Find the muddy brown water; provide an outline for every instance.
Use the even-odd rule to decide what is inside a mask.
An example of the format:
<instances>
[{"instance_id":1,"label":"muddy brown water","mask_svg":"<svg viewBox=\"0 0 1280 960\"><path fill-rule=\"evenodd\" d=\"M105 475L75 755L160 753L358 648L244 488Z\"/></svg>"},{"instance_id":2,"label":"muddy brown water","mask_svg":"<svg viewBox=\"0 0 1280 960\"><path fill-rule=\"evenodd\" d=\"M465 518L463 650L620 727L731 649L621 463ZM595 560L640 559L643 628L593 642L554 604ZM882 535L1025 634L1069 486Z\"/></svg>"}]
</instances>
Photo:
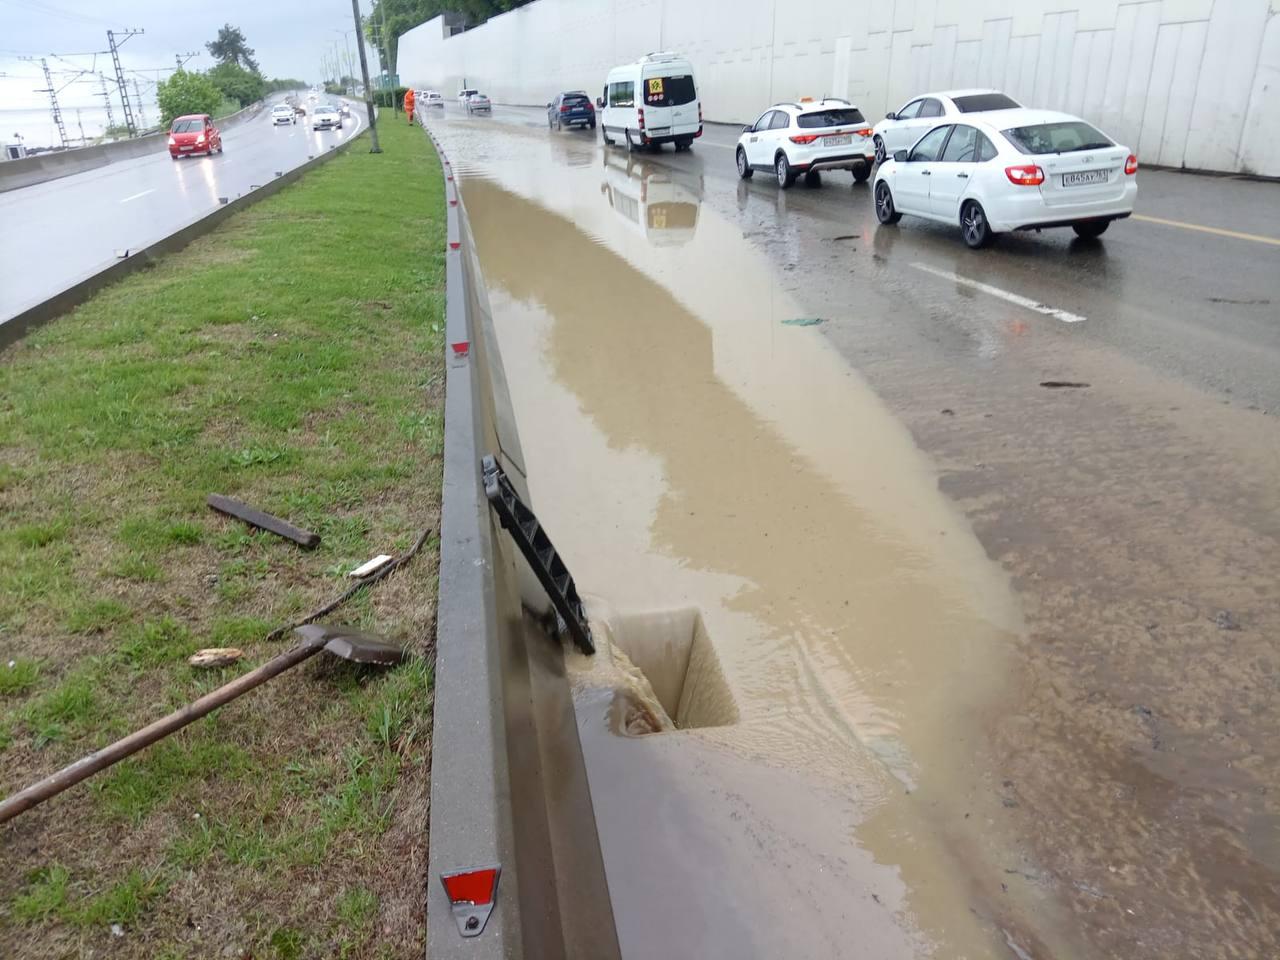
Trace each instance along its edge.
<instances>
[{"instance_id":1,"label":"muddy brown water","mask_svg":"<svg viewBox=\"0 0 1280 960\"><path fill-rule=\"evenodd\" d=\"M537 509L588 597L603 655L574 667L582 732L622 948L627 956L1084 957L1178 950L1189 941L1159 929L1116 937L1117 927L1142 922L1119 890L1147 880L1139 858L1155 835L1177 844L1179 835L1139 814L1151 806L1178 814L1167 780L1083 742L1065 703L1075 686L1026 653L1034 638L1008 577L940 488L937 469L818 328L783 324L821 312L821 297L803 296L804 278L777 268L804 256L794 233L778 232L772 261L724 205L705 203L702 179L537 131L449 122L439 129L458 171L490 293ZM1273 876L1244 877L1258 925L1273 915ZM1041 827L1027 805L1037 781L1060 791ZM688 685L710 692L707 708L681 717L680 701ZM1168 863L1212 870L1203 849L1189 849ZM948 476L948 494L993 497L986 484L967 489ZM1214 904L1178 880L1190 906L1211 911ZM692 664L697 629L715 659ZM982 336L997 351L1006 329L998 320ZM1254 927L1238 943L1261 942Z\"/></svg>"}]
</instances>

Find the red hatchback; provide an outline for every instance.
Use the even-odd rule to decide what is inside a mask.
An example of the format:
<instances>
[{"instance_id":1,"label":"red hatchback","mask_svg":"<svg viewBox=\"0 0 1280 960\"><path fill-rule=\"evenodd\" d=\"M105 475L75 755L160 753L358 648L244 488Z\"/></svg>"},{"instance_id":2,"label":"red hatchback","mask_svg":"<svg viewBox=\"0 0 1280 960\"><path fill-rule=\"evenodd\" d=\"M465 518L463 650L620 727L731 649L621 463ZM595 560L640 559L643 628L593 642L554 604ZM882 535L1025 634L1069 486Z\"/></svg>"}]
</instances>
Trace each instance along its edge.
<instances>
[{"instance_id":1,"label":"red hatchback","mask_svg":"<svg viewBox=\"0 0 1280 960\"><path fill-rule=\"evenodd\" d=\"M168 140L168 147L171 157L176 160L183 155L199 153L210 155L215 152L222 153L221 135L208 114L181 116L173 119Z\"/></svg>"}]
</instances>

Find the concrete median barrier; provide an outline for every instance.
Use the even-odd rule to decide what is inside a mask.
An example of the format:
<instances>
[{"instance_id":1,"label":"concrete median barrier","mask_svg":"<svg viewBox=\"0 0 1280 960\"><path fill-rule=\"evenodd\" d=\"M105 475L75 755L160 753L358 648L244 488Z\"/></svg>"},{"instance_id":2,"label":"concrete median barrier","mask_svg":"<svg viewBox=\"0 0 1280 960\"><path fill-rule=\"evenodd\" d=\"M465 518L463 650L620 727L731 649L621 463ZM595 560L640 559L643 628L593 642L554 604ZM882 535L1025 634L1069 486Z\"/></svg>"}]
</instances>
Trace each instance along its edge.
<instances>
[{"instance_id":1,"label":"concrete median barrier","mask_svg":"<svg viewBox=\"0 0 1280 960\"><path fill-rule=\"evenodd\" d=\"M449 162L437 144L444 170L447 197L446 298L447 377L428 882L427 887L427 955L433 958L619 957L619 947L563 651L531 611L545 603L510 539L491 512L481 482L481 457L496 456L518 494L528 502L524 463L489 307L463 204ZM452 905L442 878L496 865L501 871L490 915L473 921L466 905Z\"/></svg>"},{"instance_id":2,"label":"concrete median barrier","mask_svg":"<svg viewBox=\"0 0 1280 960\"><path fill-rule=\"evenodd\" d=\"M39 154L18 160L0 162L0 192L17 189L102 167L111 163L165 151L168 133L162 131L141 137L104 144ZM265 106L265 102L258 102L215 122L220 129L225 131L257 116Z\"/></svg>"}]
</instances>

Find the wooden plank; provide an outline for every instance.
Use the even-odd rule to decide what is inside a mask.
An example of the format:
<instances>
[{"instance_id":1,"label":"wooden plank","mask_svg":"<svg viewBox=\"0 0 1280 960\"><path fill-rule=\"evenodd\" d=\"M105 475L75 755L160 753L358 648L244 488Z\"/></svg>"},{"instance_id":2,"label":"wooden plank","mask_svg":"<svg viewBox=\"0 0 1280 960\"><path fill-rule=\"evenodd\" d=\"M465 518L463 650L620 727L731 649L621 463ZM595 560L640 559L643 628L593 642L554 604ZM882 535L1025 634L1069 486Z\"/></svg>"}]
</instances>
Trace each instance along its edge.
<instances>
[{"instance_id":1,"label":"wooden plank","mask_svg":"<svg viewBox=\"0 0 1280 960\"><path fill-rule=\"evenodd\" d=\"M213 509L294 542L306 549L314 549L320 542L319 535L297 527L281 519L258 510L237 499L217 494L210 494L207 498L208 505Z\"/></svg>"}]
</instances>

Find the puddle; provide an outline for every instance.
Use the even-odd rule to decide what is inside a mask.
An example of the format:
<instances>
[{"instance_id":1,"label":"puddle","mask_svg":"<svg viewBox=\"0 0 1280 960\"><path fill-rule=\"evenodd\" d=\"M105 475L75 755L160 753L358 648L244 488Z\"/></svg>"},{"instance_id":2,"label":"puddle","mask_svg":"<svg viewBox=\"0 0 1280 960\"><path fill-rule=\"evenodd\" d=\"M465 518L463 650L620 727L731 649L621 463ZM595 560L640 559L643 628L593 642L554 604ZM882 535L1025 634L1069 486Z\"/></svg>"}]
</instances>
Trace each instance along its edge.
<instances>
[{"instance_id":1,"label":"puddle","mask_svg":"<svg viewBox=\"0 0 1280 960\"><path fill-rule=\"evenodd\" d=\"M668 622L616 619L609 625L634 681L613 683L575 671L584 744L624 954L840 956L856 938L886 956L1003 956L1005 936L969 883L974 838L952 823L967 813L989 825L1000 805L979 782L974 752L982 717L1007 678L1005 653L1022 626L1008 583L939 492L932 471L904 430L815 330L781 325L804 314L739 230L706 208L654 215L654 204L696 204L701 185L636 159L603 158L595 144L514 129L477 133L443 126L479 248L524 448L534 504L593 609L687 611L652 615ZM665 898L642 864L690 883L714 865L715 895ZM742 915L769 916L769 929L742 924ZM617 736L631 728L677 736Z\"/></svg>"}]
</instances>

